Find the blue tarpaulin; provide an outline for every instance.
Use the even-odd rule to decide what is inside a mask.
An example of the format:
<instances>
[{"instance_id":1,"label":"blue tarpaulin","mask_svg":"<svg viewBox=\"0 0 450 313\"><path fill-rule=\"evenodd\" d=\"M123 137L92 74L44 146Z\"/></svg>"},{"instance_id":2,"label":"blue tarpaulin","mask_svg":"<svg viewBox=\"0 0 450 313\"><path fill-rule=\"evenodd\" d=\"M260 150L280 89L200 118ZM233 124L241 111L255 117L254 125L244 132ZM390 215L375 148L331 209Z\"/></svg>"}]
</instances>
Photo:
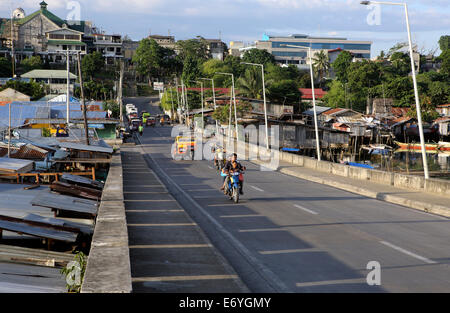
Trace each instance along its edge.
<instances>
[{"instance_id":1,"label":"blue tarpaulin","mask_svg":"<svg viewBox=\"0 0 450 313\"><path fill-rule=\"evenodd\" d=\"M374 167L370 166L371 165L357 163L351 162L349 162L348 165L356 167L371 169L374 169Z\"/></svg>"}]
</instances>

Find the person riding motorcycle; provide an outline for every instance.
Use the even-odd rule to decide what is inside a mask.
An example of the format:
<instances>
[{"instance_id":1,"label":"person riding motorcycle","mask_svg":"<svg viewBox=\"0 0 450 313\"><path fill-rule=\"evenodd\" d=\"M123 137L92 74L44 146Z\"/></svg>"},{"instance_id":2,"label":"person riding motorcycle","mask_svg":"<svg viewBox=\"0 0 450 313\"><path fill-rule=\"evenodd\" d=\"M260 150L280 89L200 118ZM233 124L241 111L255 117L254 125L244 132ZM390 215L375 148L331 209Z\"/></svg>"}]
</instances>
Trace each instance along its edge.
<instances>
[{"instance_id":1,"label":"person riding motorcycle","mask_svg":"<svg viewBox=\"0 0 450 313\"><path fill-rule=\"evenodd\" d=\"M225 150L222 148L218 146L213 148L214 158L214 166L219 170L220 170L224 167L225 163L225 159L224 154L225 156Z\"/></svg>"},{"instance_id":2,"label":"person riding motorcycle","mask_svg":"<svg viewBox=\"0 0 450 313\"><path fill-rule=\"evenodd\" d=\"M228 174L230 173L230 171L233 172L237 171L241 172L246 170L246 167L241 165L237 160L237 155L238 154L234 153L233 154L230 161L227 161L227 162L222 170L224 174L227 174L224 178L224 182L222 187L221 190L225 190L230 178ZM243 175L239 175L239 192L242 196L244 194L243 191L243 183L244 185Z\"/></svg>"}]
</instances>

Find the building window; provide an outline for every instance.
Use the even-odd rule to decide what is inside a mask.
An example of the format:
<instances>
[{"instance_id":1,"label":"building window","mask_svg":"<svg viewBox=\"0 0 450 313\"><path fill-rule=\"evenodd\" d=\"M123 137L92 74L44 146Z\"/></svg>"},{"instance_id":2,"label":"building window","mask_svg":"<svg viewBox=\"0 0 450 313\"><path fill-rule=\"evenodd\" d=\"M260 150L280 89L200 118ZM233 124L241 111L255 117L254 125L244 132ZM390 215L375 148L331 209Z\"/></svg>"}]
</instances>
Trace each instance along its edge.
<instances>
[{"instance_id":1,"label":"building window","mask_svg":"<svg viewBox=\"0 0 450 313\"><path fill-rule=\"evenodd\" d=\"M63 45L62 47L64 47L61 49L66 50L67 50L67 45Z\"/></svg>"},{"instance_id":2,"label":"building window","mask_svg":"<svg viewBox=\"0 0 450 313\"><path fill-rule=\"evenodd\" d=\"M70 40L80 40L80 36L78 35L65 35L65 39Z\"/></svg>"},{"instance_id":3,"label":"building window","mask_svg":"<svg viewBox=\"0 0 450 313\"><path fill-rule=\"evenodd\" d=\"M64 35L58 34L49 34L49 39L54 39L59 40L64 39Z\"/></svg>"}]
</instances>

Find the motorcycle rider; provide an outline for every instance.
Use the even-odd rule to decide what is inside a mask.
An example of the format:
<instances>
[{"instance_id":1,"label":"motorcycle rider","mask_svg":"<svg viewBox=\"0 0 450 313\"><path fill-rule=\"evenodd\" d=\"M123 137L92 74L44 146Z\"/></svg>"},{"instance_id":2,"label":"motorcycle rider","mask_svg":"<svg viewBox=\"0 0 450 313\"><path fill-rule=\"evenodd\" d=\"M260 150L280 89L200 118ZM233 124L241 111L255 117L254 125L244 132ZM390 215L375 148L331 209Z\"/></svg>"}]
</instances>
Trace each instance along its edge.
<instances>
[{"instance_id":1,"label":"motorcycle rider","mask_svg":"<svg viewBox=\"0 0 450 313\"><path fill-rule=\"evenodd\" d=\"M225 151L222 147L218 146L216 146L213 148L214 158L214 166L220 170L221 170L223 166L225 163L224 154L225 156ZM220 166L219 162L223 163Z\"/></svg>"},{"instance_id":2,"label":"motorcycle rider","mask_svg":"<svg viewBox=\"0 0 450 313\"><path fill-rule=\"evenodd\" d=\"M237 154L233 153L230 161L229 162L228 160L223 169L224 174L229 174L230 171L245 171L246 167L241 165L237 160ZM243 183L244 185L243 177L244 176L240 175L239 184L239 192L242 196L244 194L243 191ZM221 190L225 190L226 187L229 181L230 177L227 175L228 176L224 177L224 182L222 187Z\"/></svg>"}]
</instances>

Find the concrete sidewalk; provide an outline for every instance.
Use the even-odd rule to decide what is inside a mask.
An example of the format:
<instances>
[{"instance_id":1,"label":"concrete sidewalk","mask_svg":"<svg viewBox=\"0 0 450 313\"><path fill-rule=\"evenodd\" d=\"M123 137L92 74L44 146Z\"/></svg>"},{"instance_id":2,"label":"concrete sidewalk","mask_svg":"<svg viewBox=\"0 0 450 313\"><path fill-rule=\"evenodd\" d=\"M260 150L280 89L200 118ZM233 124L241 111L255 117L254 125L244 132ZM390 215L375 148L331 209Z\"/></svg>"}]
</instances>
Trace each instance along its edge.
<instances>
[{"instance_id":1,"label":"concrete sidewalk","mask_svg":"<svg viewBox=\"0 0 450 313\"><path fill-rule=\"evenodd\" d=\"M291 163L280 161L279 166L277 170L281 173L317 183L327 185L371 198L373 198L426 212L448 217L450 217L450 197L432 194L415 190L408 190L391 186L376 183L369 181L364 181L336 175L307 168L295 165ZM266 163L259 161L250 161L253 163L264 166Z\"/></svg>"}]
</instances>

